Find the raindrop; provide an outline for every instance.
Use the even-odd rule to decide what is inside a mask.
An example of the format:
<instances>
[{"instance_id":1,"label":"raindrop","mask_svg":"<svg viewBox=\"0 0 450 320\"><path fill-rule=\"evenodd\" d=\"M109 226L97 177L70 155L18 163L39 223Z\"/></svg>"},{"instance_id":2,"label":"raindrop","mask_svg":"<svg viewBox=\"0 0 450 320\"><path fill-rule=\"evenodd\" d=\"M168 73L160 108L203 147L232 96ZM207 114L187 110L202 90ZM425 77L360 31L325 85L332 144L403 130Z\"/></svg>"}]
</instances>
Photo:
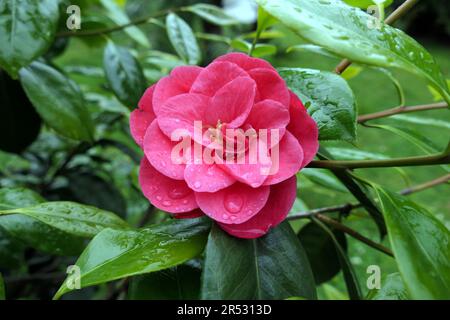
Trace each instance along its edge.
<instances>
[{"instance_id":1,"label":"raindrop","mask_svg":"<svg viewBox=\"0 0 450 320\"><path fill-rule=\"evenodd\" d=\"M244 203L244 200L242 196L238 194L228 194L225 196L224 203L225 209L231 213L237 213L241 211Z\"/></svg>"},{"instance_id":2,"label":"raindrop","mask_svg":"<svg viewBox=\"0 0 450 320\"><path fill-rule=\"evenodd\" d=\"M163 206L166 206L167 207L172 205L172 202L168 200L166 200L162 202Z\"/></svg>"},{"instance_id":3,"label":"raindrop","mask_svg":"<svg viewBox=\"0 0 450 320\"><path fill-rule=\"evenodd\" d=\"M198 181L197 180L194 184L194 188L199 189L201 187L201 183Z\"/></svg>"},{"instance_id":4,"label":"raindrop","mask_svg":"<svg viewBox=\"0 0 450 320\"><path fill-rule=\"evenodd\" d=\"M168 194L170 198L175 200L177 199L181 199L187 196L190 191L189 189L185 188L173 188Z\"/></svg>"}]
</instances>

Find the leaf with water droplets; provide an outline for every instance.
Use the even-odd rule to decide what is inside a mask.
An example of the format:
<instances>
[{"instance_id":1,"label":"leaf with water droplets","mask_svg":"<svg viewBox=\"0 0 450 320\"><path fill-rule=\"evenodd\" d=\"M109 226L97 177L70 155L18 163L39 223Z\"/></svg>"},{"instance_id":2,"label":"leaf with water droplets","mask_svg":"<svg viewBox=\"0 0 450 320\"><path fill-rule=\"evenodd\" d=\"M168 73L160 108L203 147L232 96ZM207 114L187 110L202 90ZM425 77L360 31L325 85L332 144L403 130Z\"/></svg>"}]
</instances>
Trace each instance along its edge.
<instances>
[{"instance_id":1,"label":"leaf with water droplets","mask_svg":"<svg viewBox=\"0 0 450 320\"><path fill-rule=\"evenodd\" d=\"M297 68L280 68L279 72L288 86L302 101L305 105L310 104L308 108L308 112L316 122L319 129L319 140L335 140L354 141L356 138L356 117L357 113L355 99L352 91L346 81L337 75L332 73L317 70Z\"/></svg>"},{"instance_id":2,"label":"leaf with water droplets","mask_svg":"<svg viewBox=\"0 0 450 320\"><path fill-rule=\"evenodd\" d=\"M190 26L181 18L174 13L170 13L166 18L166 27L168 36L171 43L175 50L178 54L186 63L191 64L198 64L201 59L201 52L199 47L195 36Z\"/></svg>"},{"instance_id":3,"label":"leaf with water droplets","mask_svg":"<svg viewBox=\"0 0 450 320\"><path fill-rule=\"evenodd\" d=\"M386 222L389 238L398 268L406 288L412 299L422 299L443 300L450 299L450 232L440 221L424 208L416 204L407 198L385 189L378 185L372 184L380 201L382 211Z\"/></svg>"},{"instance_id":4,"label":"leaf with water droplets","mask_svg":"<svg viewBox=\"0 0 450 320\"><path fill-rule=\"evenodd\" d=\"M50 0L32 1L34 0L5 0L0 3L0 64L13 78L16 78L19 69L27 65L46 51L51 44L55 34L58 23L59 16L58 9L58 1Z\"/></svg>"},{"instance_id":5,"label":"leaf with water droplets","mask_svg":"<svg viewBox=\"0 0 450 320\"><path fill-rule=\"evenodd\" d=\"M427 78L442 95L446 101L450 103L450 93L444 78L433 56L417 42L400 30L385 24L361 10L350 6L339 0L257 0L258 4L282 23L307 40L343 57L355 62L383 67L391 67L398 68L413 72Z\"/></svg>"},{"instance_id":6,"label":"leaf with water droplets","mask_svg":"<svg viewBox=\"0 0 450 320\"><path fill-rule=\"evenodd\" d=\"M121 229L128 229L127 223L114 214L110 212L93 207L73 202L46 202L30 207L20 208L0 211L0 215L22 214L40 221L48 225L68 233L84 237L92 237L101 231L106 228Z\"/></svg>"},{"instance_id":7,"label":"leaf with water droplets","mask_svg":"<svg viewBox=\"0 0 450 320\"><path fill-rule=\"evenodd\" d=\"M119 230L107 229L98 234L91 242L75 263L81 270L80 278L82 288L130 276L162 270L178 265L199 255L203 250L206 243L207 233L210 227L209 219L204 218L174 220L136 231L130 230ZM71 290L68 285L70 277L63 284L55 296L57 298Z\"/></svg>"}]
</instances>

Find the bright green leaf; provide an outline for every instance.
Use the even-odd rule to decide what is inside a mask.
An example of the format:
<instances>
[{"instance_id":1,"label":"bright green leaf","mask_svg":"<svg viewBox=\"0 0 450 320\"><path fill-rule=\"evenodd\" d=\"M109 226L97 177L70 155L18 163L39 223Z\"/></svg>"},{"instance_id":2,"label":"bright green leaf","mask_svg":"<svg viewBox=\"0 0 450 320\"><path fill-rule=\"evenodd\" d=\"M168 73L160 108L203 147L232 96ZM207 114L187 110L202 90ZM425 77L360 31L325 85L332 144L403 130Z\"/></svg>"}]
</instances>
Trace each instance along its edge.
<instances>
[{"instance_id":1,"label":"bright green leaf","mask_svg":"<svg viewBox=\"0 0 450 320\"><path fill-rule=\"evenodd\" d=\"M319 129L319 138L322 140L337 140L354 141L356 138L356 105L354 96L352 91L346 82L339 76L330 72L325 72L311 69L291 68L280 68L279 72L286 82L289 88L302 100L304 104L311 103L307 110L317 124Z\"/></svg>"},{"instance_id":2,"label":"bright green leaf","mask_svg":"<svg viewBox=\"0 0 450 320\"><path fill-rule=\"evenodd\" d=\"M206 241L206 235L211 224L204 218L196 219L174 220L137 231L107 229L98 234L91 242L79 258L76 264L81 270L80 279L82 288L122 278L166 269L183 263L197 256L203 251ZM65 282L54 297L58 298L70 290Z\"/></svg>"},{"instance_id":3,"label":"bright green leaf","mask_svg":"<svg viewBox=\"0 0 450 320\"><path fill-rule=\"evenodd\" d=\"M178 54L186 63L195 65L199 63L201 59L201 53L195 36L190 26L182 19L174 13L170 13L166 18L166 27L168 36L171 43L175 50Z\"/></svg>"},{"instance_id":4,"label":"bright green leaf","mask_svg":"<svg viewBox=\"0 0 450 320\"><path fill-rule=\"evenodd\" d=\"M93 127L91 118L86 106L81 92L77 84L52 67L41 62L35 61L28 67L21 69L20 74L20 79L26 93L36 109L47 125L63 136L78 140L89 141L93 141Z\"/></svg>"},{"instance_id":5,"label":"bright green leaf","mask_svg":"<svg viewBox=\"0 0 450 320\"><path fill-rule=\"evenodd\" d=\"M72 202L64 201L56 202L51 202L41 203L34 206L0 211L0 215L21 214L28 216L55 228L68 233L83 237L90 237L94 236L105 228L124 229L128 228L127 223L113 213L93 207Z\"/></svg>"},{"instance_id":6,"label":"bright green leaf","mask_svg":"<svg viewBox=\"0 0 450 320\"><path fill-rule=\"evenodd\" d=\"M389 191L377 185L373 185L379 198L381 206L387 225L389 238L396 262L405 285L412 299L450 299L450 231L428 211L405 197Z\"/></svg>"},{"instance_id":7,"label":"bright green leaf","mask_svg":"<svg viewBox=\"0 0 450 320\"><path fill-rule=\"evenodd\" d=\"M407 291L404 285L401 277L399 273L392 273L383 278L381 282L381 289L371 289L368 293L366 299L369 300L409 300Z\"/></svg>"},{"instance_id":8,"label":"bright green leaf","mask_svg":"<svg viewBox=\"0 0 450 320\"><path fill-rule=\"evenodd\" d=\"M310 299L316 299L314 280L305 252L288 223L284 223L273 229L266 235L260 238L251 240L235 238L227 234L218 227L214 225L208 240L202 280L202 299L284 299L294 296L300 296Z\"/></svg>"},{"instance_id":9,"label":"bright green leaf","mask_svg":"<svg viewBox=\"0 0 450 320\"><path fill-rule=\"evenodd\" d=\"M17 77L20 68L26 66L44 53L50 46L54 37L59 20L58 1L52 0L3 0L0 4L0 66L7 70L13 78Z\"/></svg>"},{"instance_id":10,"label":"bright green leaf","mask_svg":"<svg viewBox=\"0 0 450 320\"><path fill-rule=\"evenodd\" d=\"M130 109L136 108L140 99L147 87L146 80L140 65L136 58L133 57L125 47L116 46L113 42L109 42L104 51L103 64L106 78L109 85L118 99L127 107Z\"/></svg>"},{"instance_id":11,"label":"bright green leaf","mask_svg":"<svg viewBox=\"0 0 450 320\"><path fill-rule=\"evenodd\" d=\"M383 67L393 67L410 71L425 77L436 87L448 102L450 102L450 93L444 78L434 58L420 44L400 30L382 23L380 29L371 26L374 17L357 8L351 7L339 0L257 0L258 4L268 12L299 35L312 43L319 45L337 54L355 62Z\"/></svg>"},{"instance_id":12,"label":"bright green leaf","mask_svg":"<svg viewBox=\"0 0 450 320\"><path fill-rule=\"evenodd\" d=\"M227 26L241 23L232 17L225 13L222 8L214 5L201 3L198 3L193 5L183 8L184 11L188 11L193 13L213 24L221 26Z\"/></svg>"},{"instance_id":13,"label":"bright green leaf","mask_svg":"<svg viewBox=\"0 0 450 320\"><path fill-rule=\"evenodd\" d=\"M383 4L385 8L392 4L393 0L342 0L346 3L352 6L365 9L369 7L370 6L378 4Z\"/></svg>"},{"instance_id":14,"label":"bright green leaf","mask_svg":"<svg viewBox=\"0 0 450 320\"><path fill-rule=\"evenodd\" d=\"M108 17L112 20L118 25L126 25L130 23L130 20L122 8L118 5L112 1L108 0L100 0L101 4L107 9ZM147 48L151 48L150 47L148 40L146 36L138 27L134 26L129 26L123 30L134 40L141 45Z\"/></svg>"}]
</instances>

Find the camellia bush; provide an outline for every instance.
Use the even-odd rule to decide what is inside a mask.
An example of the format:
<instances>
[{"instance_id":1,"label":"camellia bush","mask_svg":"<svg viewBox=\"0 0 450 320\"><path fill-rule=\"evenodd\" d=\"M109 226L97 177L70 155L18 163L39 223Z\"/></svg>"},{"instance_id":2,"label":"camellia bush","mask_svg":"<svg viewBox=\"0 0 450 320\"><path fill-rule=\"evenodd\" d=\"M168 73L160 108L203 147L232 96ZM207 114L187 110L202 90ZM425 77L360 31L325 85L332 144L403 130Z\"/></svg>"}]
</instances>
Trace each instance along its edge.
<instances>
[{"instance_id":1,"label":"camellia bush","mask_svg":"<svg viewBox=\"0 0 450 320\"><path fill-rule=\"evenodd\" d=\"M83 0L0 0L0 299L337 299L368 300L450 299L450 227L448 182L450 182L449 105L449 47L430 45L430 51L397 27L415 11L418 0L263 0L235 2L205 1Z\"/></svg>"}]
</instances>

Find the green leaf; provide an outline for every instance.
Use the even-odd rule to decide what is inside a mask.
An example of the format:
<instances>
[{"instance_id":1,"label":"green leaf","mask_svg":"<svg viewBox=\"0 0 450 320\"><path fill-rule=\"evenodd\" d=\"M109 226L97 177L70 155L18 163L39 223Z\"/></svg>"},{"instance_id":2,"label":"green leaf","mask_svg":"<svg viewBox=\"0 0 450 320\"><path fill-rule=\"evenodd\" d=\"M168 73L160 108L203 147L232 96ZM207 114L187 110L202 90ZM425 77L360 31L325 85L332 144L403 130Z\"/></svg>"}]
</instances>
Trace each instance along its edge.
<instances>
[{"instance_id":1,"label":"green leaf","mask_svg":"<svg viewBox=\"0 0 450 320\"><path fill-rule=\"evenodd\" d=\"M355 62L383 67L393 67L410 71L427 78L444 97L446 101L450 103L450 93L444 78L439 68L431 54L412 38L407 35L402 31L382 23L380 29L369 27L374 18L368 14L357 8L351 7L339 0L257 0L258 4L282 23L307 40L328 50Z\"/></svg>"},{"instance_id":2,"label":"green leaf","mask_svg":"<svg viewBox=\"0 0 450 320\"><path fill-rule=\"evenodd\" d=\"M100 2L103 6L103 7L107 9L108 13L108 17L112 20L118 25L126 25L131 22L126 14L114 1L108 0L100 0ZM146 48L150 48L149 42L146 36L138 27L134 26L129 26L123 30L135 41L139 44Z\"/></svg>"},{"instance_id":3,"label":"green leaf","mask_svg":"<svg viewBox=\"0 0 450 320\"><path fill-rule=\"evenodd\" d=\"M360 74L363 69L362 67L353 65L351 65L340 75L347 81L356 77Z\"/></svg>"},{"instance_id":4,"label":"green leaf","mask_svg":"<svg viewBox=\"0 0 450 320\"><path fill-rule=\"evenodd\" d=\"M147 87L146 80L140 65L136 58L132 56L130 52L125 47L116 46L113 42L109 42L104 51L103 64L105 72L105 75L109 85L118 99L131 110L135 108Z\"/></svg>"},{"instance_id":5,"label":"green leaf","mask_svg":"<svg viewBox=\"0 0 450 320\"><path fill-rule=\"evenodd\" d=\"M433 126L441 128L448 130L450 130L450 122L439 119L425 117L421 116L404 115L398 114L400 115L394 115L389 118L391 119L398 120L398 121L416 124L424 125L429 126Z\"/></svg>"},{"instance_id":6,"label":"green leaf","mask_svg":"<svg viewBox=\"0 0 450 320\"><path fill-rule=\"evenodd\" d=\"M80 253L84 247L84 239L59 230L30 217L18 214L12 215L0 215L0 227L6 231L11 240L17 239L27 245L44 252L59 255L75 255ZM0 191L0 210L8 210L21 207L26 207L36 205L45 201L40 195L28 189L20 188L2 188Z\"/></svg>"},{"instance_id":7,"label":"green leaf","mask_svg":"<svg viewBox=\"0 0 450 320\"><path fill-rule=\"evenodd\" d=\"M194 34L192 30L188 24L174 13L170 13L166 18L166 27L168 36L171 43L175 50L178 54L186 63L195 65L199 63L201 59L201 52Z\"/></svg>"},{"instance_id":8,"label":"green leaf","mask_svg":"<svg viewBox=\"0 0 450 320\"><path fill-rule=\"evenodd\" d=\"M63 136L77 140L88 141L93 141L93 127L91 118L86 106L81 92L77 84L52 67L41 62L35 61L29 67L21 69L20 74L20 79L23 87L27 95L40 115L47 125Z\"/></svg>"},{"instance_id":9,"label":"green leaf","mask_svg":"<svg viewBox=\"0 0 450 320\"><path fill-rule=\"evenodd\" d=\"M0 274L0 300L5 300L5 288L3 278L1 272Z\"/></svg>"},{"instance_id":10,"label":"green leaf","mask_svg":"<svg viewBox=\"0 0 450 320\"><path fill-rule=\"evenodd\" d=\"M341 267L337 251L333 240L326 231L325 231L316 224L311 222L303 227L298 234L298 237L305 250L313 272L316 285L329 281L341 271ZM334 236L342 249L345 251L347 250L347 242L345 236L342 232L333 229Z\"/></svg>"},{"instance_id":11,"label":"green leaf","mask_svg":"<svg viewBox=\"0 0 450 320\"><path fill-rule=\"evenodd\" d=\"M337 56L331 52L319 46L310 44L302 44L298 45L295 45L287 48L285 52L289 53L293 51L304 52L308 52L315 53L328 57L332 58L336 58Z\"/></svg>"},{"instance_id":12,"label":"green leaf","mask_svg":"<svg viewBox=\"0 0 450 320\"><path fill-rule=\"evenodd\" d=\"M13 238L1 225L1 219L0 222L0 269L2 268L17 269L23 261L24 255L24 250L25 248L23 244L20 240Z\"/></svg>"},{"instance_id":13,"label":"green leaf","mask_svg":"<svg viewBox=\"0 0 450 320\"><path fill-rule=\"evenodd\" d=\"M310 69L292 68L280 68L279 72L286 82L289 88L306 104L311 103L307 110L317 124L319 129L319 138L322 140L335 140L354 141L356 138L356 117L357 113L355 99L352 91L344 79L333 73Z\"/></svg>"},{"instance_id":14,"label":"green leaf","mask_svg":"<svg viewBox=\"0 0 450 320\"><path fill-rule=\"evenodd\" d=\"M368 293L366 297L367 300L409 300L408 294L399 273L392 273L383 278L381 282L381 289L371 289Z\"/></svg>"},{"instance_id":15,"label":"green leaf","mask_svg":"<svg viewBox=\"0 0 450 320\"><path fill-rule=\"evenodd\" d=\"M312 182L325 188L340 192L347 192L347 190L343 184L333 175L328 170L324 169L314 169L304 168L301 172L306 178Z\"/></svg>"},{"instance_id":16,"label":"green leaf","mask_svg":"<svg viewBox=\"0 0 450 320\"><path fill-rule=\"evenodd\" d=\"M277 23L277 19L273 17L261 7L258 7L257 22L257 28L255 36L259 38L261 36L262 32L276 23Z\"/></svg>"},{"instance_id":17,"label":"green leaf","mask_svg":"<svg viewBox=\"0 0 450 320\"><path fill-rule=\"evenodd\" d=\"M30 101L26 96L24 91L19 81L11 79L6 72L0 70L0 149L5 151L18 153L23 151L27 147L37 138L41 128L41 120L39 116ZM0 167L4 167L3 159L0 158Z\"/></svg>"},{"instance_id":18,"label":"green leaf","mask_svg":"<svg viewBox=\"0 0 450 320\"><path fill-rule=\"evenodd\" d=\"M54 38L59 19L58 1L50 0L34 1L36 0L3 0L0 5L0 41L1 45L0 50L0 66L6 70L13 78L17 78L18 72L20 68L26 66L38 57L42 55L50 46Z\"/></svg>"},{"instance_id":19,"label":"green leaf","mask_svg":"<svg viewBox=\"0 0 450 320\"><path fill-rule=\"evenodd\" d=\"M342 269L347 289L350 299L355 300L362 300L361 291L357 277L344 249L341 245L338 239L330 228L317 219L313 217L312 219L314 223L320 227L324 232L326 232L333 242L335 247L339 263Z\"/></svg>"},{"instance_id":20,"label":"green leaf","mask_svg":"<svg viewBox=\"0 0 450 320\"><path fill-rule=\"evenodd\" d=\"M191 12L195 14L209 22L216 25L223 26L227 26L241 23L232 17L225 13L221 7L209 4L199 3L183 8L183 11Z\"/></svg>"},{"instance_id":21,"label":"green leaf","mask_svg":"<svg viewBox=\"0 0 450 320\"><path fill-rule=\"evenodd\" d=\"M250 299L284 299L294 296L300 296L309 299L316 299L316 294L313 275L303 248L288 223L283 223L261 238L250 240L236 238L227 234L218 227L214 225L208 240L202 280L202 299L229 299L233 300Z\"/></svg>"},{"instance_id":22,"label":"green leaf","mask_svg":"<svg viewBox=\"0 0 450 320\"><path fill-rule=\"evenodd\" d=\"M399 104L400 106L404 106L406 102L405 95L403 88L400 82L394 75L392 72L384 68L374 68L374 69L383 73L389 78L394 85L396 90L399 97Z\"/></svg>"},{"instance_id":23,"label":"green leaf","mask_svg":"<svg viewBox=\"0 0 450 320\"><path fill-rule=\"evenodd\" d=\"M65 232L82 237L92 237L101 231L106 228L123 229L127 229L128 225L124 221L114 214L110 212L93 207L73 202L63 201L58 201L41 203L34 206L0 211L0 215L21 214L25 215Z\"/></svg>"},{"instance_id":24,"label":"green leaf","mask_svg":"<svg viewBox=\"0 0 450 320\"><path fill-rule=\"evenodd\" d=\"M342 0L349 5L356 7L365 9L369 7L370 6L377 4L381 4L380 3L384 5L384 7L387 7L392 4L393 0Z\"/></svg>"},{"instance_id":25,"label":"green leaf","mask_svg":"<svg viewBox=\"0 0 450 320\"><path fill-rule=\"evenodd\" d=\"M15 154L4 152L0 150L0 173L2 173L5 175L9 175L11 172L30 169L31 163L27 160Z\"/></svg>"},{"instance_id":26,"label":"green leaf","mask_svg":"<svg viewBox=\"0 0 450 320\"><path fill-rule=\"evenodd\" d=\"M230 42L230 46L235 49L244 52L248 52L251 47L251 45L249 42L242 39L236 38L238 39L234 39Z\"/></svg>"},{"instance_id":27,"label":"green leaf","mask_svg":"<svg viewBox=\"0 0 450 320\"><path fill-rule=\"evenodd\" d=\"M277 47L273 45L267 44L256 44L256 45L252 53L252 56L255 57L263 57L276 54L277 52Z\"/></svg>"},{"instance_id":28,"label":"green leaf","mask_svg":"<svg viewBox=\"0 0 450 320\"><path fill-rule=\"evenodd\" d=\"M163 270L183 263L197 256L203 251L206 241L206 235L210 225L209 221L204 218L174 220L137 231L105 229L94 238L76 262L81 271L80 278L82 288L126 277ZM55 299L70 291L66 280L56 294Z\"/></svg>"},{"instance_id":29,"label":"green leaf","mask_svg":"<svg viewBox=\"0 0 450 320\"><path fill-rule=\"evenodd\" d=\"M398 268L411 298L416 299L422 299L445 300L450 299L450 231L427 210L411 201L407 198L387 190L377 185L373 185L378 196L387 225L389 238Z\"/></svg>"},{"instance_id":30,"label":"green leaf","mask_svg":"<svg viewBox=\"0 0 450 320\"><path fill-rule=\"evenodd\" d=\"M189 266L190 265L180 265L172 268L135 277L131 280L128 296L129 300L190 300L199 299L200 289L200 283L201 269Z\"/></svg>"}]
</instances>

